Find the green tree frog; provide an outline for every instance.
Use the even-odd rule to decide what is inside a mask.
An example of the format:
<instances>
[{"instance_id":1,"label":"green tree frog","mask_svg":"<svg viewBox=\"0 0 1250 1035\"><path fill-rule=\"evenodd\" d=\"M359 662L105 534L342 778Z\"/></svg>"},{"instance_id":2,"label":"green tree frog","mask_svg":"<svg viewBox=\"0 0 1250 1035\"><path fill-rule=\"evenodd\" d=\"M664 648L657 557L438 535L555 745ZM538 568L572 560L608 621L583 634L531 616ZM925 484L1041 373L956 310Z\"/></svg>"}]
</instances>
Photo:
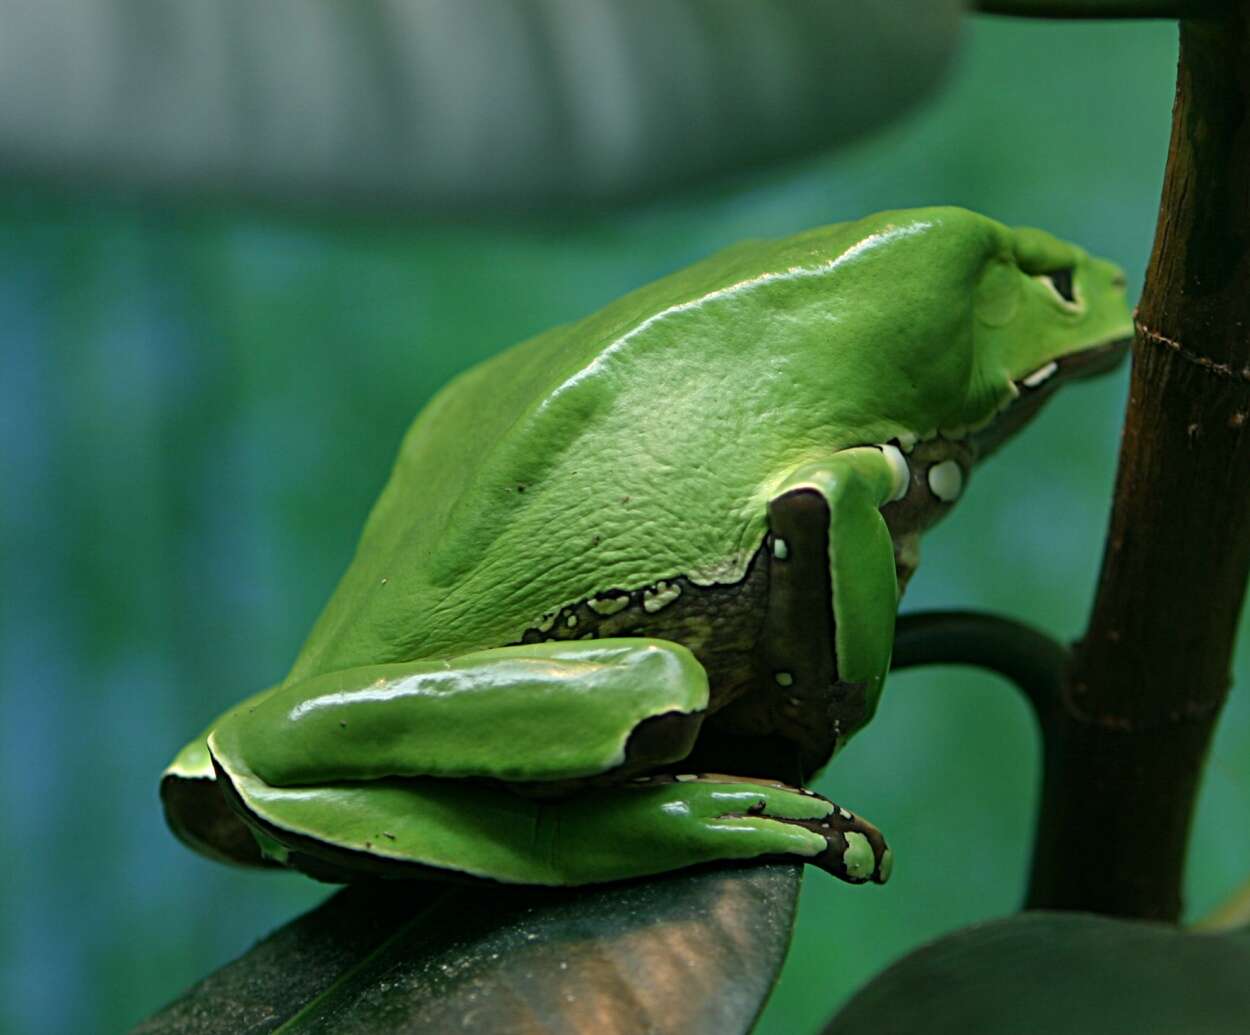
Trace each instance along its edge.
<instances>
[{"instance_id":1,"label":"green tree frog","mask_svg":"<svg viewBox=\"0 0 1250 1035\"><path fill-rule=\"evenodd\" d=\"M356 555L283 682L234 707L180 752L161 786L170 825L192 847L233 862L290 865L322 879L451 875L535 885L572 885L626 879L714 861L777 858L810 862L853 884L888 879L892 855L873 824L800 785L874 715L889 664L898 597L916 563L916 539L960 498L973 465L1028 419L1060 383L1107 369L1122 356L1132 327L1121 270L1037 229L1014 229L957 207L887 212L778 240L745 242L624 297L579 322L543 333L460 375L431 401L406 433L392 476L369 516Z\"/></svg>"}]
</instances>

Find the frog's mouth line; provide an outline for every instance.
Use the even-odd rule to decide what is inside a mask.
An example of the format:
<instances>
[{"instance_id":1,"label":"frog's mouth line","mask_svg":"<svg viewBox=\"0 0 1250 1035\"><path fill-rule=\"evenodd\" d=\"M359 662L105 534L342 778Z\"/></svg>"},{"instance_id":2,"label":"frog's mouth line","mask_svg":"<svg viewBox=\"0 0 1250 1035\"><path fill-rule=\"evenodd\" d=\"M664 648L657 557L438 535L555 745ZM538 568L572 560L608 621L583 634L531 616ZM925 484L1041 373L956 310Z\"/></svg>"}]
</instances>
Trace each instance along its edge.
<instances>
[{"instance_id":1,"label":"frog's mouth line","mask_svg":"<svg viewBox=\"0 0 1250 1035\"><path fill-rule=\"evenodd\" d=\"M1111 371L1121 364L1128 354L1131 336L1096 345L1058 358L1013 383L1018 393L1017 397L986 426L970 435L970 439L981 459L993 452L1007 439L1033 418L1058 387L1069 382L1086 379Z\"/></svg>"},{"instance_id":2,"label":"frog's mouth line","mask_svg":"<svg viewBox=\"0 0 1250 1035\"><path fill-rule=\"evenodd\" d=\"M1039 391L1044 385L1095 376L1110 371L1119 365L1127 355L1132 338L1124 337L1100 344L1060 357L1020 380L1015 382L1022 395Z\"/></svg>"},{"instance_id":3,"label":"frog's mouth line","mask_svg":"<svg viewBox=\"0 0 1250 1035\"><path fill-rule=\"evenodd\" d=\"M1132 340L1131 335L1097 344L1051 361L1019 379L1010 381L1015 395L1002 404L996 414L979 424L969 427L939 428L922 435L909 434L890 439L886 444L897 449L905 456L909 456L918 444L938 440L972 450L976 457L982 458L997 449L1004 441L1032 419L1058 387L1069 382L1093 377L1112 370L1124 360Z\"/></svg>"}]
</instances>

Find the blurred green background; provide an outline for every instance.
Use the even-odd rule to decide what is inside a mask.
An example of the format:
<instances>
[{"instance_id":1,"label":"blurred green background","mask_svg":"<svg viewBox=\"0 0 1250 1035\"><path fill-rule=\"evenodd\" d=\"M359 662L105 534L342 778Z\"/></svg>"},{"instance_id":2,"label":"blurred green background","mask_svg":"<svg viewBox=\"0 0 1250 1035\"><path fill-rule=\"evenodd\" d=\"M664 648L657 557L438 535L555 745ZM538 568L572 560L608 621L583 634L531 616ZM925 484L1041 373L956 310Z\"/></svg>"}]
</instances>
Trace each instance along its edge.
<instances>
[{"instance_id":1,"label":"blurred green background","mask_svg":"<svg viewBox=\"0 0 1250 1035\"><path fill-rule=\"evenodd\" d=\"M1036 223L1123 263L1139 284L1151 241L1168 134L1177 31L1173 23L1071 24L972 19L951 81L934 102L861 145L787 173L663 205L533 224L467 226L183 206L55 193L9 183L0 194L0 642L4 856L0 888L4 1025L14 1032L118 1031L327 893L305 878L238 873L192 856L163 829L155 780L173 750L224 706L280 677L348 558L404 428L428 396L458 370L552 324L580 316L623 292L744 236L781 234L890 207L955 202L1014 223ZM811 1030L864 979L923 939L1016 908L1024 886L1037 778L1038 749L1028 713L1010 690L979 673L910 673L895 678L876 722L822 777L817 788L873 818L890 835L900 863L890 887L853 889L814 873L807 880L790 960L759 1029L769 1035ZM980 473L955 518L932 534L904 607L974 606L1026 617L1065 637L1080 632L1097 572L1127 375L1063 395L1028 434ZM1235 691L1213 752L1187 880L1191 913L1204 911L1250 872L1250 705ZM1241 650L1236 677L1245 683L1250 654Z\"/></svg>"}]
</instances>

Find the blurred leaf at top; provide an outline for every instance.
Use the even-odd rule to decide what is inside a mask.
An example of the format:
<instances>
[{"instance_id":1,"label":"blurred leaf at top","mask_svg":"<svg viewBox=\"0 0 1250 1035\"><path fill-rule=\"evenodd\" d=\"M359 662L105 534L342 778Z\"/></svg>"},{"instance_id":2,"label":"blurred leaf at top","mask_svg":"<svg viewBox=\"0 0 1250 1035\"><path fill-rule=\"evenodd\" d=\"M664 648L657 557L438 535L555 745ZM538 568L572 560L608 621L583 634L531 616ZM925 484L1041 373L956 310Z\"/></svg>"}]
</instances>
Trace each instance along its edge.
<instances>
[{"instance_id":1,"label":"blurred leaf at top","mask_svg":"<svg viewBox=\"0 0 1250 1035\"><path fill-rule=\"evenodd\" d=\"M1247 1030L1250 1013L1250 933L1194 934L1165 925L1075 913L1036 912L972 926L914 951L876 977L857 993L827 1027L823 1035L848 1035L863 1032L923 1032L927 1035L965 1035L977 1032L1011 1035L1226 1035Z\"/></svg>"},{"instance_id":2,"label":"blurred leaf at top","mask_svg":"<svg viewBox=\"0 0 1250 1035\"><path fill-rule=\"evenodd\" d=\"M277 201L460 212L593 204L642 196L829 149L886 123L933 89L954 49L963 4L956 0L406 0L28 0L8 10L0 40L0 172Z\"/></svg>"}]
</instances>

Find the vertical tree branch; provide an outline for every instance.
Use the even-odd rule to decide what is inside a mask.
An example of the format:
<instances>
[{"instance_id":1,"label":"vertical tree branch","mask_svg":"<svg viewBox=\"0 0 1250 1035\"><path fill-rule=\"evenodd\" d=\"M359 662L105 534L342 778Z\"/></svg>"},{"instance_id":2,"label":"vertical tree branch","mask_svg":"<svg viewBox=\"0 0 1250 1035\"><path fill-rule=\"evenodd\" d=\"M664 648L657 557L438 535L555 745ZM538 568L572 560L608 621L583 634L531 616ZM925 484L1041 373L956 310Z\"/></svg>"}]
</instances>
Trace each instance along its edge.
<instances>
[{"instance_id":1,"label":"vertical tree branch","mask_svg":"<svg viewBox=\"0 0 1250 1035\"><path fill-rule=\"evenodd\" d=\"M1229 665L1250 564L1250 128L1250 48L1244 3L1227 21L1183 21L1172 134L1156 238L1137 319L1133 373L1110 528L1094 609L1061 700L1044 720L1046 766L1029 904L1175 921L1179 914L1183 863L1198 782L1216 720L1227 693Z\"/></svg>"}]
</instances>

